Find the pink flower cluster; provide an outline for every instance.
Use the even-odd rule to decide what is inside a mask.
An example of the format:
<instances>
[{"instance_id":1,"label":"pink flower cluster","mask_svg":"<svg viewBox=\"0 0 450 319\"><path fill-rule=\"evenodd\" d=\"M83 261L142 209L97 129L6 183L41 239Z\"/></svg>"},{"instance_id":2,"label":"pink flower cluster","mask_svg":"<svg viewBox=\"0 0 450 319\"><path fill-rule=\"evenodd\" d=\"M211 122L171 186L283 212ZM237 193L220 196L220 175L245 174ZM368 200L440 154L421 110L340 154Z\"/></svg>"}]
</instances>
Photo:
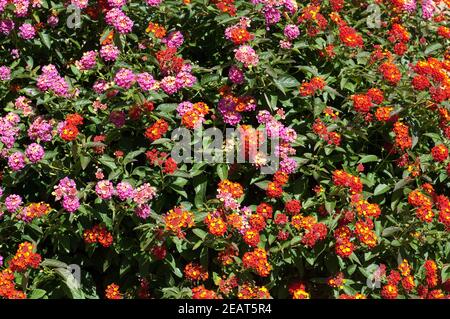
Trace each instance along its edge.
<instances>
[{"instance_id":1,"label":"pink flower cluster","mask_svg":"<svg viewBox=\"0 0 450 319\"><path fill-rule=\"evenodd\" d=\"M60 76L55 66L51 64L42 67L42 74L38 77L37 82L37 86L39 90L44 91L51 90L57 95L63 97L68 97L69 95L68 91L69 87L64 78Z\"/></svg>"},{"instance_id":2,"label":"pink flower cluster","mask_svg":"<svg viewBox=\"0 0 450 319\"><path fill-rule=\"evenodd\" d=\"M75 181L67 177L65 177L59 181L58 185L54 186L54 190L52 194L55 196L55 200L58 201L62 200L62 205L65 210L70 213L74 212L78 209L80 205L78 197L78 193Z\"/></svg>"},{"instance_id":3,"label":"pink flower cluster","mask_svg":"<svg viewBox=\"0 0 450 319\"><path fill-rule=\"evenodd\" d=\"M6 146L6 150L12 148L20 131L18 125L20 121L20 117L16 114L11 112L0 118L0 141Z\"/></svg>"},{"instance_id":4,"label":"pink flower cluster","mask_svg":"<svg viewBox=\"0 0 450 319\"><path fill-rule=\"evenodd\" d=\"M43 117L39 116L33 122L30 126L27 132L29 138L34 141L39 140L43 142L48 142L52 140L53 136L53 126L51 122L44 119Z\"/></svg>"},{"instance_id":5,"label":"pink flower cluster","mask_svg":"<svg viewBox=\"0 0 450 319\"><path fill-rule=\"evenodd\" d=\"M29 23L25 23L19 27L19 35L22 39L26 40L30 40L34 38L36 35L36 31L34 27L30 24Z\"/></svg>"},{"instance_id":6,"label":"pink flower cluster","mask_svg":"<svg viewBox=\"0 0 450 319\"><path fill-rule=\"evenodd\" d=\"M95 67L96 63L97 52L95 51L86 51L88 52L84 52L82 58L79 60L75 62L75 64L79 70L83 71L88 70L89 70Z\"/></svg>"},{"instance_id":7,"label":"pink flower cluster","mask_svg":"<svg viewBox=\"0 0 450 319\"><path fill-rule=\"evenodd\" d=\"M101 58L105 61L115 61L117 58L120 52L118 48L114 45L112 44L109 44L102 46L100 50L100 54Z\"/></svg>"},{"instance_id":8,"label":"pink flower cluster","mask_svg":"<svg viewBox=\"0 0 450 319\"><path fill-rule=\"evenodd\" d=\"M2 81L6 81L10 80L11 76L11 71L9 67L5 66L1 66L0 69L0 80Z\"/></svg>"},{"instance_id":9,"label":"pink flower cluster","mask_svg":"<svg viewBox=\"0 0 450 319\"><path fill-rule=\"evenodd\" d=\"M106 13L105 19L106 23L112 26L120 33L125 34L131 32L132 29L134 24L132 20L121 10L118 8L114 8L110 10Z\"/></svg>"},{"instance_id":10,"label":"pink flower cluster","mask_svg":"<svg viewBox=\"0 0 450 319\"><path fill-rule=\"evenodd\" d=\"M21 206L23 203L23 201L20 195L13 194L6 197L5 202L5 206L8 212L13 213L17 211Z\"/></svg>"},{"instance_id":11,"label":"pink flower cluster","mask_svg":"<svg viewBox=\"0 0 450 319\"><path fill-rule=\"evenodd\" d=\"M236 60L242 63L246 67L252 66L256 66L259 62L259 58L257 54L253 48L247 45L241 45L239 48L235 49L235 56Z\"/></svg>"}]
</instances>

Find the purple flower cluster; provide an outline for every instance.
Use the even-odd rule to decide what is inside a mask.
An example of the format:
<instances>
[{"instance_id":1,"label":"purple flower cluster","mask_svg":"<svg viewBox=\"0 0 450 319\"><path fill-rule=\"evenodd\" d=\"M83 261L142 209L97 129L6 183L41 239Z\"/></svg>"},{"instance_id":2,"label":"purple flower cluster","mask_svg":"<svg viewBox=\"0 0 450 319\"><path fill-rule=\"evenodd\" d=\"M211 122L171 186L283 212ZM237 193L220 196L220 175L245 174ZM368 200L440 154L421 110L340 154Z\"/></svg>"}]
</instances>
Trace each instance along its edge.
<instances>
[{"instance_id":1,"label":"purple flower cluster","mask_svg":"<svg viewBox=\"0 0 450 319\"><path fill-rule=\"evenodd\" d=\"M235 84L243 84L245 80L243 71L241 69L234 65L232 65L229 70L228 75L229 80Z\"/></svg>"},{"instance_id":2,"label":"purple flower cluster","mask_svg":"<svg viewBox=\"0 0 450 319\"><path fill-rule=\"evenodd\" d=\"M145 204L151 200L156 196L156 188L152 186L148 183L144 183L135 190L133 198L133 201L138 204L141 205Z\"/></svg>"},{"instance_id":3,"label":"purple flower cluster","mask_svg":"<svg viewBox=\"0 0 450 319\"><path fill-rule=\"evenodd\" d=\"M12 1L15 7L14 12L17 17L23 17L27 16L28 12L29 4L29 0L14 0Z\"/></svg>"},{"instance_id":4,"label":"purple flower cluster","mask_svg":"<svg viewBox=\"0 0 450 319\"><path fill-rule=\"evenodd\" d=\"M125 34L131 32L132 29L134 24L132 20L121 10L118 8L114 8L110 10L109 10L106 15L105 17L105 21L110 25L114 27L119 33Z\"/></svg>"},{"instance_id":5,"label":"purple flower cluster","mask_svg":"<svg viewBox=\"0 0 450 319\"><path fill-rule=\"evenodd\" d=\"M13 194L6 197L5 202L5 206L8 212L13 213L17 211L21 206L23 203L23 201L20 195Z\"/></svg>"},{"instance_id":6,"label":"purple flower cluster","mask_svg":"<svg viewBox=\"0 0 450 319\"><path fill-rule=\"evenodd\" d=\"M52 194L55 196L55 200L58 201L62 200L62 205L65 210L71 213L77 210L80 205L79 200L77 195L78 193L75 181L67 177L65 177L59 181L58 185L54 186L54 190Z\"/></svg>"},{"instance_id":7,"label":"purple flower cluster","mask_svg":"<svg viewBox=\"0 0 450 319\"><path fill-rule=\"evenodd\" d=\"M104 200L112 198L115 192L113 184L109 181L107 180L101 180L96 183L95 190L97 194L100 198Z\"/></svg>"},{"instance_id":8,"label":"purple flower cluster","mask_svg":"<svg viewBox=\"0 0 450 319\"><path fill-rule=\"evenodd\" d=\"M123 182L119 182L116 186L116 194L118 198L122 201L133 198L134 196L134 189L130 183L122 181Z\"/></svg>"},{"instance_id":9,"label":"purple flower cluster","mask_svg":"<svg viewBox=\"0 0 450 319\"><path fill-rule=\"evenodd\" d=\"M36 31L34 27L30 24L29 23L25 23L19 27L19 33L18 33L21 38L25 40L29 40L33 39L36 35Z\"/></svg>"},{"instance_id":10,"label":"purple flower cluster","mask_svg":"<svg viewBox=\"0 0 450 319\"><path fill-rule=\"evenodd\" d=\"M26 157L31 161L29 162L35 163L39 162L44 157L45 153L44 148L40 145L36 143L32 143L26 148L25 153Z\"/></svg>"},{"instance_id":11,"label":"purple flower cluster","mask_svg":"<svg viewBox=\"0 0 450 319\"><path fill-rule=\"evenodd\" d=\"M14 29L15 25L14 21L9 19L4 19L6 20L0 20L0 33L4 35L9 35L10 32Z\"/></svg>"},{"instance_id":12,"label":"purple flower cluster","mask_svg":"<svg viewBox=\"0 0 450 319\"><path fill-rule=\"evenodd\" d=\"M108 0L108 5L113 8L119 8L125 5L126 5L127 0Z\"/></svg>"},{"instance_id":13,"label":"purple flower cluster","mask_svg":"<svg viewBox=\"0 0 450 319\"><path fill-rule=\"evenodd\" d=\"M170 33L169 33L167 37L163 38L161 42L165 44L166 44L167 47L172 48L178 48L183 44L184 40L184 38L181 32L177 31L175 31Z\"/></svg>"},{"instance_id":14,"label":"purple flower cluster","mask_svg":"<svg viewBox=\"0 0 450 319\"><path fill-rule=\"evenodd\" d=\"M71 0L71 4L78 8L83 9L87 8L88 6L88 0Z\"/></svg>"},{"instance_id":15,"label":"purple flower cluster","mask_svg":"<svg viewBox=\"0 0 450 319\"><path fill-rule=\"evenodd\" d=\"M12 148L20 131L18 124L20 122L20 118L17 114L13 113L9 113L3 117L0 117L0 141L5 145L7 149Z\"/></svg>"},{"instance_id":16,"label":"purple flower cluster","mask_svg":"<svg viewBox=\"0 0 450 319\"><path fill-rule=\"evenodd\" d=\"M290 24L285 27L283 32L287 39L291 41L297 38L300 34L299 28L295 25L294 24Z\"/></svg>"},{"instance_id":17,"label":"purple flower cluster","mask_svg":"<svg viewBox=\"0 0 450 319\"><path fill-rule=\"evenodd\" d=\"M150 215L151 214L151 210L150 205L146 204L141 205L137 206L135 210L135 214L139 217L143 219L147 219Z\"/></svg>"},{"instance_id":18,"label":"purple flower cluster","mask_svg":"<svg viewBox=\"0 0 450 319\"><path fill-rule=\"evenodd\" d=\"M108 44L103 46L102 46L100 50L100 54L101 58L105 61L115 61L117 58L120 52L118 48L113 44Z\"/></svg>"},{"instance_id":19,"label":"purple flower cluster","mask_svg":"<svg viewBox=\"0 0 450 319\"><path fill-rule=\"evenodd\" d=\"M436 8L434 4L433 0L423 0L422 3L422 15L425 20L430 20L433 16L435 12Z\"/></svg>"},{"instance_id":20,"label":"purple flower cluster","mask_svg":"<svg viewBox=\"0 0 450 319\"><path fill-rule=\"evenodd\" d=\"M159 83L153 78L153 76L146 72L144 72L136 75L136 79L140 87L143 91L148 91L157 89L159 87Z\"/></svg>"},{"instance_id":21,"label":"purple flower cluster","mask_svg":"<svg viewBox=\"0 0 450 319\"><path fill-rule=\"evenodd\" d=\"M7 81L11 79L11 71L9 67L5 66L0 66L0 80L3 81Z\"/></svg>"},{"instance_id":22,"label":"purple flower cluster","mask_svg":"<svg viewBox=\"0 0 450 319\"><path fill-rule=\"evenodd\" d=\"M75 64L78 68L80 71L89 70L95 67L96 63L97 52L95 51L86 51L88 52L84 52L82 58L79 60L75 62Z\"/></svg>"},{"instance_id":23,"label":"purple flower cluster","mask_svg":"<svg viewBox=\"0 0 450 319\"><path fill-rule=\"evenodd\" d=\"M21 152L18 151L13 153L8 157L8 165L11 170L15 171L19 171L24 168L26 164L25 161L25 155Z\"/></svg>"},{"instance_id":24,"label":"purple flower cluster","mask_svg":"<svg viewBox=\"0 0 450 319\"><path fill-rule=\"evenodd\" d=\"M163 0L146 0L147 4L150 6L157 6L163 2Z\"/></svg>"},{"instance_id":25,"label":"purple flower cluster","mask_svg":"<svg viewBox=\"0 0 450 319\"><path fill-rule=\"evenodd\" d=\"M46 120L42 117L37 117L30 126L27 132L29 138L34 141L39 140L43 142L48 142L52 140L53 136L53 127L52 123Z\"/></svg>"},{"instance_id":26,"label":"purple flower cluster","mask_svg":"<svg viewBox=\"0 0 450 319\"><path fill-rule=\"evenodd\" d=\"M116 74L114 80L115 84L122 88L127 89L128 89L135 83L136 79L136 78L133 72L129 69L125 68L121 68Z\"/></svg>"},{"instance_id":27,"label":"purple flower cluster","mask_svg":"<svg viewBox=\"0 0 450 319\"><path fill-rule=\"evenodd\" d=\"M64 97L68 97L69 95L68 91L69 89L68 85L64 79L64 78L60 76L55 66L51 64L42 67L42 74L38 77L37 82L37 86L39 90L43 91L52 90L56 95Z\"/></svg>"}]
</instances>

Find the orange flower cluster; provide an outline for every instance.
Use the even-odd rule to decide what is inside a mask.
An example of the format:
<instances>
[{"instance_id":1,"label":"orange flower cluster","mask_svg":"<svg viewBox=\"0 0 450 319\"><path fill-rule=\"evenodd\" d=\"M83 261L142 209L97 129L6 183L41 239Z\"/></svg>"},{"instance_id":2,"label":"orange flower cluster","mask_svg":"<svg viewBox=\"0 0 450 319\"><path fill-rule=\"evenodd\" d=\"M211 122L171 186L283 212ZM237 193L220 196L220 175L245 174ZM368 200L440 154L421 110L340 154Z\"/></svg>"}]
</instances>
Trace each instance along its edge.
<instances>
[{"instance_id":1,"label":"orange flower cluster","mask_svg":"<svg viewBox=\"0 0 450 319\"><path fill-rule=\"evenodd\" d=\"M306 24L307 34L312 37L316 35L321 30L326 30L328 23L326 19L320 12L320 6L313 3L314 4L309 4L304 8L303 8L299 17L297 21L300 24Z\"/></svg>"},{"instance_id":2,"label":"orange flower cluster","mask_svg":"<svg viewBox=\"0 0 450 319\"><path fill-rule=\"evenodd\" d=\"M388 121L391 117L391 113L393 109L392 107L380 107L376 109L375 116L378 121Z\"/></svg>"},{"instance_id":3,"label":"orange flower cluster","mask_svg":"<svg viewBox=\"0 0 450 319\"><path fill-rule=\"evenodd\" d=\"M120 293L118 284L113 283L109 285L108 285L106 289L105 290L105 298L108 299L114 299L118 300L119 299L123 299L123 295Z\"/></svg>"},{"instance_id":4,"label":"orange flower cluster","mask_svg":"<svg viewBox=\"0 0 450 319\"><path fill-rule=\"evenodd\" d=\"M439 217L438 219L440 223L444 224L447 230L450 230L450 199L444 195L440 195L436 197L436 205L439 210Z\"/></svg>"},{"instance_id":5,"label":"orange flower cluster","mask_svg":"<svg viewBox=\"0 0 450 319\"><path fill-rule=\"evenodd\" d=\"M238 250L234 247L230 245L224 250L219 252L218 255L217 259L221 265L226 266L231 265L234 261L234 257L237 257L238 255Z\"/></svg>"},{"instance_id":6,"label":"orange flower cluster","mask_svg":"<svg viewBox=\"0 0 450 319\"><path fill-rule=\"evenodd\" d=\"M350 241L351 239L352 232L349 227L344 225L345 226L341 226L334 231L334 235L336 242L335 247L335 251L337 255L343 258L348 258L353 252L355 248L354 244Z\"/></svg>"},{"instance_id":7,"label":"orange flower cluster","mask_svg":"<svg viewBox=\"0 0 450 319\"><path fill-rule=\"evenodd\" d=\"M26 222L31 222L33 219L41 217L48 214L51 210L51 208L49 204L42 202L38 203L31 203L26 207L20 211L20 212L17 216L17 218Z\"/></svg>"},{"instance_id":8,"label":"orange flower cluster","mask_svg":"<svg viewBox=\"0 0 450 319\"><path fill-rule=\"evenodd\" d=\"M416 189L408 194L408 203L413 206L416 207L416 214L419 219L423 221L428 223L432 222L434 215L432 208L432 202L429 197L428 197L419 191L421 190Z\"/></svg>"},{"instance_id":9,"label":"orange flower cluster","mask_svg":"<svg viewBox=\"0 0 450 319\"><path fill-rule=\"evenodd\" d=\"M362 182L361 181L359 177L355 176L352 175L342 170L335 170L333 173L333 181L334 185L349 188L352 194L361 193L363 188Z\"/></svg>"},{"instance_id":10,"label":"orange flower cluster","mask_svg":"<svg viewBox=\"0 0 450 319\"><path fill-rule=\"evenodd\" d=\"M341 142L341 136L339 133L335 132L329 132L327 127L323 121L319 118L317 118L312 126L313 132L317 134L320 138L324 139L328 144L333 144L337 146L339 146Z\"/></svg>"},{"instance_id":11,"label":"orange flower cluster","mask_svg":"<svg viewBox=\"0 0 450 319\"><path fill-rule=\"evenodd\" d=\"M434 160L438 162L442 162L446 160L448 157L449 153L448 149L445 145L441 144L438 144L432 148L431 153Z\"/></svg>"},{"instance_id":12,"label":"orange flower cluster","mask_svg":"<svg viewBox=\"0 0 450 319\"><path fill-rule=\"evenodd\" d=\"M395 138L395 142L396 146L400 148L403 152L406 149L411 148L412 144L412 139L410 135L409 134L409 127L405 124L399 121L397 121L394 125L393 132L394 130Z\"/></svg>"},{"instance_id":13,"label":"orange flower cluster","mask_svg":"<svg viewBox=\"0 0 450 319\"><path fill-rule=\"evenodd\" d=\"M191 262L186 265L184 269L184 274L186 278L192 281L206 281L209 277L207 270L206 270L200 265Z\"/></svg>"},{"instance_id":14,"label":"orange flower cluster","mask_svg":"<svg viewBox=\"0 0 450 319\"><path fill-rule=\"evenodd\" d=\"M226 233L227 229L227 225L225 221L217 214L212 214L210 213L205 217L204 222L208 228L209 233L210 233L215 236L222 236Z\"/></svg>"},{"instance_id":15,"label":"orange flower cluster","mask_svg":"<svg viewBox=\"0 0 450 319\"><path fill-rule=\"evenodd\" d=\"M310 96L314 95L317 91L319 91L323 90L326 85L326 82L320 77L314 77L308 82L303 82L300 87L300 89L299 87L300 95L304 97L306 96Z\"/></svg>"},{"instance_id":16,"label":"orange flower cluster","mask_svg":"<svg viewBox=\"0 0 450 319\"><path fill-rule=\"evenodd\" d=\"M336 288L342 289L344 285L346 280L345 281L344 274L341 272L339 272L336 276L328 278L327 283L329 287Z\"/></svg>"},{"instance_id":17,"label":"orange flower cluster","mask_svg":"<svg viewBox=\"0 0 450 319\"><path fill-rule=\"evenodd\" d=\"M388 34L389 35L388 40L393 43L395 43L394 50L394 52L398 55L402 55L407 51L407 47L406 43L410 40L410 35L406 29L406 28L401 25L402 24L395 23L392 27Z\"/></svg>"},{"instance_id":18,"label":"orange flower cluster","mask_svg":"<svg viewBox=\"0 0 450 319\"><path fill-rule=\"evenodd\" d=\"M243 44L247 42L252 40L255 36L249 32L248 32L246 28L242 26L235 26L237 27L232 27L230 31L230 37L233 43L237 45Z\"/></svg>"},{"instance_id":19,"label":"orange flower cluster","mask_svg":"<svg viewBox=\"0 0 450 319\"><path fill-rule=\"evenodd\" d=\"M17 290L15 287L14 277L14 273L11 269L7 268L0 272L0 297L7 299L26 299L26 295L21 291Z\"/></svg>"},{"instance_id":20,"label":"orange flower cluster","mask_svg":"<svg viewBox=\"0 0 450 319\"><path fill-rule=\"evenodd\" d=\"M439 26L437 30L438 35L444 38L449 39L450 39L450 28L449 28L445 26Z\"/></svg>"},{"instance_id":21,"label":"orange flower cluster","mask_svg":"<svg viewBox=\"0 0 450 319\"><path fill-rule=\"evenodd\" d=\"M234 0L213 0L212 3L214 3L218 9L222 12L227 13L231 16L235 16L236 14L236 8L234 5Z\"/></svg>"},{"instance_id":22,"label":"orange flower cluster","mask_svg":"<svg viewBox=\"0 0 450 319\"><path fill-rule=\"evenodd\" d=\"M288 289L289 293L292 297L292 299L310 299L310 294L306 291L306 287L304 283L300 282L295 282L290 285Z\"/></svg>"},{"instance_id":23,"label":"orange flower cluster","mask_svg":"<svg viewBox=\"0 0 450 319\"><path fill-rule=\"evenodd\" d=\"M149 22L147 29L146 27L146 32L149 33L151 32L152 33L156 36L155 37L160 39L164 37L166 34L166 29L161 25L157 23Z\"/></svg>"},{"instance_id":24,"label":"orange flower cluster","mask_svg":"<svg viewBox=\"0 0 450 319\"><path fill-rule=\"evenodd\" d=\"M183 228L191 228L194 224L194 214L191 212L185 210L180 207L175 207L167 212L164 218L165 224L165 229L172 232L176 233L178 237L182 238L184 235L182 231Z\"/></svg>"},{"instance_id":25,"label":"orange flower cluster","mask_svg":"<svg viewBox=\"0 0 450 319\"><path fill-rule=\"evenodd\" d=\"M243 196L243 187L238 183L229 181L228 179L225 179L218 183L218 189L219 193L229 193L234 199L238 199Z\"/></svg>"},{"instance_id":26,"label":"orange flower cluster","mask_svg":"<svg viewBox=\"0 0 450 319\"><path fill-rule=\"evenodd\" d=\"M359 214L357 215L366 218L377 218L381 215L381 210L378 204L372 204L365 200L362 199L357 201L354 204L356 211Z\"/></svg>"},{"instance_id":27,"label":"orange flower cluster","mask_svg":"<svg viewBox=\"0 0 450 319\"><path fill-rule=\"evenodd\" d=\"M267 288L265 287L260 287L252 285L248 283L243 283L239 288L238 296L237 294L238 299L270 299L271 297L269 292Z\"/></svg>"},{"instance_id":28,"label":"orange flower cluster","mask_svg":"<svg viewBox=\"0 0 450 319\"><path fill-rule=\"evenodd\" d=\"M359 240L370 248L374 248L377 244L377 237L374 231L373 232L374 225L372 221L373 220L368 219L365 221L357 221L355 225L355 233Z\"/></svg>"},{"instance_id":29,"label":"orange flower cluster","mask_svg":"<svg viewBox=\"0 0 450 319\"><path fill-rule=\"evenodd\" d=\"M450 98L450 78L448 73L450 70L450 64L447 59L442 62L435 58L430 57L426 61L422 60L417 62L413 69L419 76L414 77L412 83L414 88L423 90L429 88L429 92L432 98L435 103L442 103ZM430 86L430 80L435 84Z\"/></svg>"},{"instance_id":30,"label":"orange flower cluster","mask_svg":"<svg viewBox=\"0 0 450 319\"><path fill-rule=\"evenodd\" d=\"M145 137L152 141L156 140L160 138L168 131L169 127L168 123L163 119L159 119L152 125L146 129L145 133Z\"/></svg>"},{"instance_id":31,"label":"orange flower cluster","mask_svg":"<svg viewBox=\"0 0 450 319\"><path fill-rule=\"evenodd\" d=\"M33 252L35 246L28 242L24 242L20 244L16 253L9 263L9 269L14 272L22 272L26 271L29 267L36 269L38 268L41 261L41 255L37 253Z\"/></svg>"},{"instance_id":32,"label":"orange flower cluster","mask_svg":"<svg viewBox=\"0 0 450 319\"><path fill-rule=\"evenodd\" d=\"M245 268L254 270L259 276L263 277L267 277L272 269L271 265L267 262L267 252L262 248L256 248L255 250L250 252L246 252L242 258L243 264Z\"/></svg>"},{"instance_id":33,"label":"orange flower cluster","mask_svg":"<svg viewBox=\"0 0 450 319\"><path fill-rule=\"evenodd\" d=\"M339 28L339 37L341 41L345 45L349 47L355 48L356 47L363 47L363 39L361 35L357 33L355 29L347 25L340 25Z\"/></svg>"},{"instance_id":34,"label":"orange flower cluster","mask_svg":"<svg viewBox=\"0 0 450 319\"><path fill-rule=\"evenodd\" d=\"M183 114L182 117L181 121L183 125L190 129L192 129L196 128L203 123L204 119L204 118L209 112L209 108L207 104L202 102L197 102L192 105L192 107Z\"/></svg>"},{"instance_id":35,"label":"orange flower cluster","mask_svg":"<svg viewBox=\"0 0 450 319\"><path fill-rule=\"evenodd\" d=\"M362 299L367 299L367 296L363 294L359 293L357 293L354 295L343 294L339 295L338 299L345 299L349 300Z\"/></svg>"},{"instance_id":36,"label":"orange flower cluster","mask_svg":"<svg viewBox=\"0 0 450 319\"><path fill-rule=\"evenodd\" d=\"M83 233L83 238L86 243L90 244L95 243L99 243L104 247L110 247L113 242L113 237L111 233L107 231L105 227L101 225L95 225L93 228L85 230Z\"/></svg>"},{"instance_id":37,"label":"orange flower cluster","mask_svg":"<svg viewBox=\"0 0 450 319\"><path fill-rule=\"evenodd\" d=\"M220 298L214 291L206 289L204 286L205 285L200 285L191 289L192 293L192 299L220 299Z\"/></svg>"},{"instance_id":38,"label":"orange flower cluster","mask_svg":"<svg viewBox=\"0 0 450 319\"><path fill-rule=\"evenodd\" d=\"M400 71L396 65L394 63L390 62L385 62L380 65L379 70L382 74L384 78L389 84L393 85L397 85L398 83L401 79L402 75Z\"/></svg>"}]
</instances>

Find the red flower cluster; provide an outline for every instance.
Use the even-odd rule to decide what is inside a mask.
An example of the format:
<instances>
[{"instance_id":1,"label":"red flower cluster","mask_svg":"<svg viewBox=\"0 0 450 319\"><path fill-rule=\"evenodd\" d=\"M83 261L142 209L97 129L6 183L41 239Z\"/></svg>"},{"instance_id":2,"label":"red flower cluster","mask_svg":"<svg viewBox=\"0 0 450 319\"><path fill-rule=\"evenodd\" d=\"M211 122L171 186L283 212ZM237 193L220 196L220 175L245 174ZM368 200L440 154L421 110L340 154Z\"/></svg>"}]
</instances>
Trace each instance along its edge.
<instances>
[{"instance_id":1,"label":"red flower cluster","mask_svg":"<svg viewBox=\"0 0 450 319\"><path fill-rule=\"evenodd\" d=\"M409 193L408 198L408 203L413 206L416 207L416 214L419 219L425 222L432 222L434 215L432 208L432 204L431 200L417 189Z\"/></svg>"},{"instance_id":2,"label":"red flower cluster","mask_svg":"<svg viewBox=\"0 0 450 319\"><path fill-rule=\"evenodd\" d=\"M308 82L303 82L299 89L300 93L300 95L304 97L313 95L318 91L319 91L323 90L326 85L326 82L320 77L314 77Z\"/></svg>"},{"instance_id":3,"label":"red flower cluster","mask_svg":"<svg viewBox=\"0 0 450 319\"><path fill-rule=\"evenodd\" d=\"M191 228L194 224L194 217L193 213L185 210L180 207L175 207L168 211L164 217L165 227L166 230L176 233L179 238L184 237L182 230L184 228Z\"/></svg>"},{"instance_id":4,"label":"red flower cluster","mask_svg":"<svg viewBox=\"0 0 450 319\"><path fill-rule=\"evenodd\" d=\"M123 299L123 295L120 293L118 284L113 283L109 285L108 285L106 289L105 290L105 298L108 299L114 299L118 300L119 299Z\"/></svg>"},{"instance_id":5,"label":"red flower cluster","mask_svg":"<svg viewBox=\"0 0 450 319\"><path fill-rule=\"evenodd\" d=\"M395 122L393 130L395 134L395 145L403 151L406 149L411 148L412 144L412 139L410 135L409 134L409 127L405 124L399 121Z\"/></svg>"},{"instance_id":6,"label":"red flower cluster","mask_svg":"<svg viewBox=\"0 0 450 319\"><path fill-rule=\"evenodd\" d=\"M159 119L151 126L146 129L145 133L145 137L152 141L156 140L160 138L168 131L169 127L168 123L163 119Z\"/></svg>"},{"instance_id":7,"label":"red flower cluster","mask_svg":"<svg viewBox=\"0 0 450 319\"><path fill-rule=\"evenodd\" d=\"M26 299L26 295L21 291L20 291L15 288L14 273L11 269L7 268L0 272L0 297L7 299Z\"/></svg>"},{"instance_id":8,"label":"red flower cluster","mask_svg":"<svg viewBox=\"0 0 450 319\"><path fill-rule=\"evenodd\" d=\"M266 251L262 248L257 248L253 251L245 253L242 259L244 267L250 269L254 270L259 276L263 277L267 277L272 269L270 265L267 260L267 255Z\"/></svg>"},{"instance_id":9,"label":"red flower cluster","mask_svg":"<svg viewBox=\"0 0 450 319\"><path fill-rule=\"evenodd\" d=\"M340 39L346 46L354 48L355 47L363 47L363 39L361 35L357 33L355 29L349 26L345 25L341 25L340 27L339 25L339 37Z\"/></svg>"},{"instance_id":10,"label":"red flower cluster","mask_svg":"<svg viewBox=\"0 0 450 319\"><path fill-rule=\"evenodd\" d=\"M333 173L333 181L334 185L349 188L352 194L361 193L363 188L362 182L361 181L359 177L355 176L352 175L342 170L335 170Z\"/></svg>"},{"instance_id":11,"label":"red flower cluster","mask_svg":"<svg viewBox=\"0 0 450 319\"><path fill-rule=\"evenodd\" d=\"M89 244L95 243L99 243L104 247L109 247L113 242L113 237L111 233L107 231L105 227L101 225L95 225L93 228L85 230L83 233L83 237L85 242Z\"/></svg>"},{"instance_id":12,"label":"red flower cluster","mask_svg":"<svg viewBox=\"0 0 450 319\"><path fill-rule=\"evenodd\" d=\"M432 156L434 160L438 162L442 162L446 160L448 157L449 153L448 149L445 145L441 144L434 146L431 151Z\"/></svg>"},{"instance_id":13,"label":"red flower cluster","mask_svg":"<svg viewBox=\"0 0 450 319\"><path fill-rule=\"evenodd\" d=\"M41 257L40 254L33 252L35 246L28 242L24 242L19 245L17 252L14 257L10 260L9 265L9 269L14 272L22 272L26 271L29 267L37 269L41 261Z\"/></svg>"},{"instance_id":14,"label":"red flower cluster","mask_svg":"<svg viewBox=\"0 0 450 319\"><path fill-rule=\"evenodd\" d=\"M288 288L288 291L289 293L292 297L292 299L310 299L310 295L307 291L306 289L306 285L302 282L295 282L291 284L290 284Z\"/></svg>"},{"instance_id":15,"label":"red flower cluster","mask_svg":"<svg viewBox=\"0 0 450 319\"><path fill-rule=\"evenodd\" d=\"M204 223L207 225L209 233L210 233L215 236L222 236L226 233L227 229L227 225L220 215L216 214L209 213L204 219Z\"/></svg>"},{"instance_id":16,"label":"red flower cluster","mask_svg":"<svg viewBox=\"0 0 450 319\"><path fill-rule=\"evenodd\" d=\"M204 286L205 285L201 285L191 289L192 293L192 299L220 299L214 291L206 289Z\"/></svg>"},{"instance_id":17,"label":"red flower cluster","mask_svg":"<svg viewBox=\"0 0 450 319\"><path fill-rule=\"evenodd\" d=\"M317 118L312 126L313 132L317 134L320 138L324 139L328 144L333 144L337 146L339 146L341 142L341 136L339 133L335 132L330 132L329 133L328 128L325 124L321 119Z\"/></svg>"},{"instance_id":18,"label":"red flower cluster","mask_svg":"<svg viewBox=\"0 0 450 319\"><path fill-rule=\"evenodd\" d=\"M394 63L390 62L385 62L380 65L379 70L382 73L385 80L392 85L397 85L400 80L401 80L402 74L398 68Z\"/></svg>"},{"instance_id":19,"label":"red flower cluster","mask_svg":"<svg viewBox=\"0 0 450 319\"><path fill-rule=\"evenodd\" d=\"M191 262L186 265L184 269L184 274L186 278L192 281L206 281L209 277L208 272L200 265Z\"/></svg>"}]
</instances>

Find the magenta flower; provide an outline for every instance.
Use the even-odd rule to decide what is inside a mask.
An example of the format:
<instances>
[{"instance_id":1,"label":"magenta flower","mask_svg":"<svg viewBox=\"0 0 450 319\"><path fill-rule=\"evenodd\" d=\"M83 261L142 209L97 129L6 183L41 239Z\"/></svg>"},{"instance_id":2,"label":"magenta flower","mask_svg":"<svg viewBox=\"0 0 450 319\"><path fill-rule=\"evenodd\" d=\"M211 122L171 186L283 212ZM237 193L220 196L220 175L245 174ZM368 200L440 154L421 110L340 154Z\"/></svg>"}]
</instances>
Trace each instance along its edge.
<instances>
[{"instance_id":1,"label":"magenta flower","mask_svg":"<svg viewBox=\"0 0 450 319\"><path fill-rule=\"evenodd\" d=\"M26 149L25 154L28 159L33 163L37 163L39 161L44 157L45 153L44 148L40 145L36 143L31 143Z\"/></svg>"},{"instance_id":2,"label":"magenta flower","mask_svg":"<svg viewBox=\"0 0 450 319\"><path fill-rule=\"evenodd\" d=\"M35 28L30 24L28 23L24 23L23 25L19 27L19 35L22 39L26 40L30 40L34 38L36 34Z\"/></svg>"}]
</instances>

